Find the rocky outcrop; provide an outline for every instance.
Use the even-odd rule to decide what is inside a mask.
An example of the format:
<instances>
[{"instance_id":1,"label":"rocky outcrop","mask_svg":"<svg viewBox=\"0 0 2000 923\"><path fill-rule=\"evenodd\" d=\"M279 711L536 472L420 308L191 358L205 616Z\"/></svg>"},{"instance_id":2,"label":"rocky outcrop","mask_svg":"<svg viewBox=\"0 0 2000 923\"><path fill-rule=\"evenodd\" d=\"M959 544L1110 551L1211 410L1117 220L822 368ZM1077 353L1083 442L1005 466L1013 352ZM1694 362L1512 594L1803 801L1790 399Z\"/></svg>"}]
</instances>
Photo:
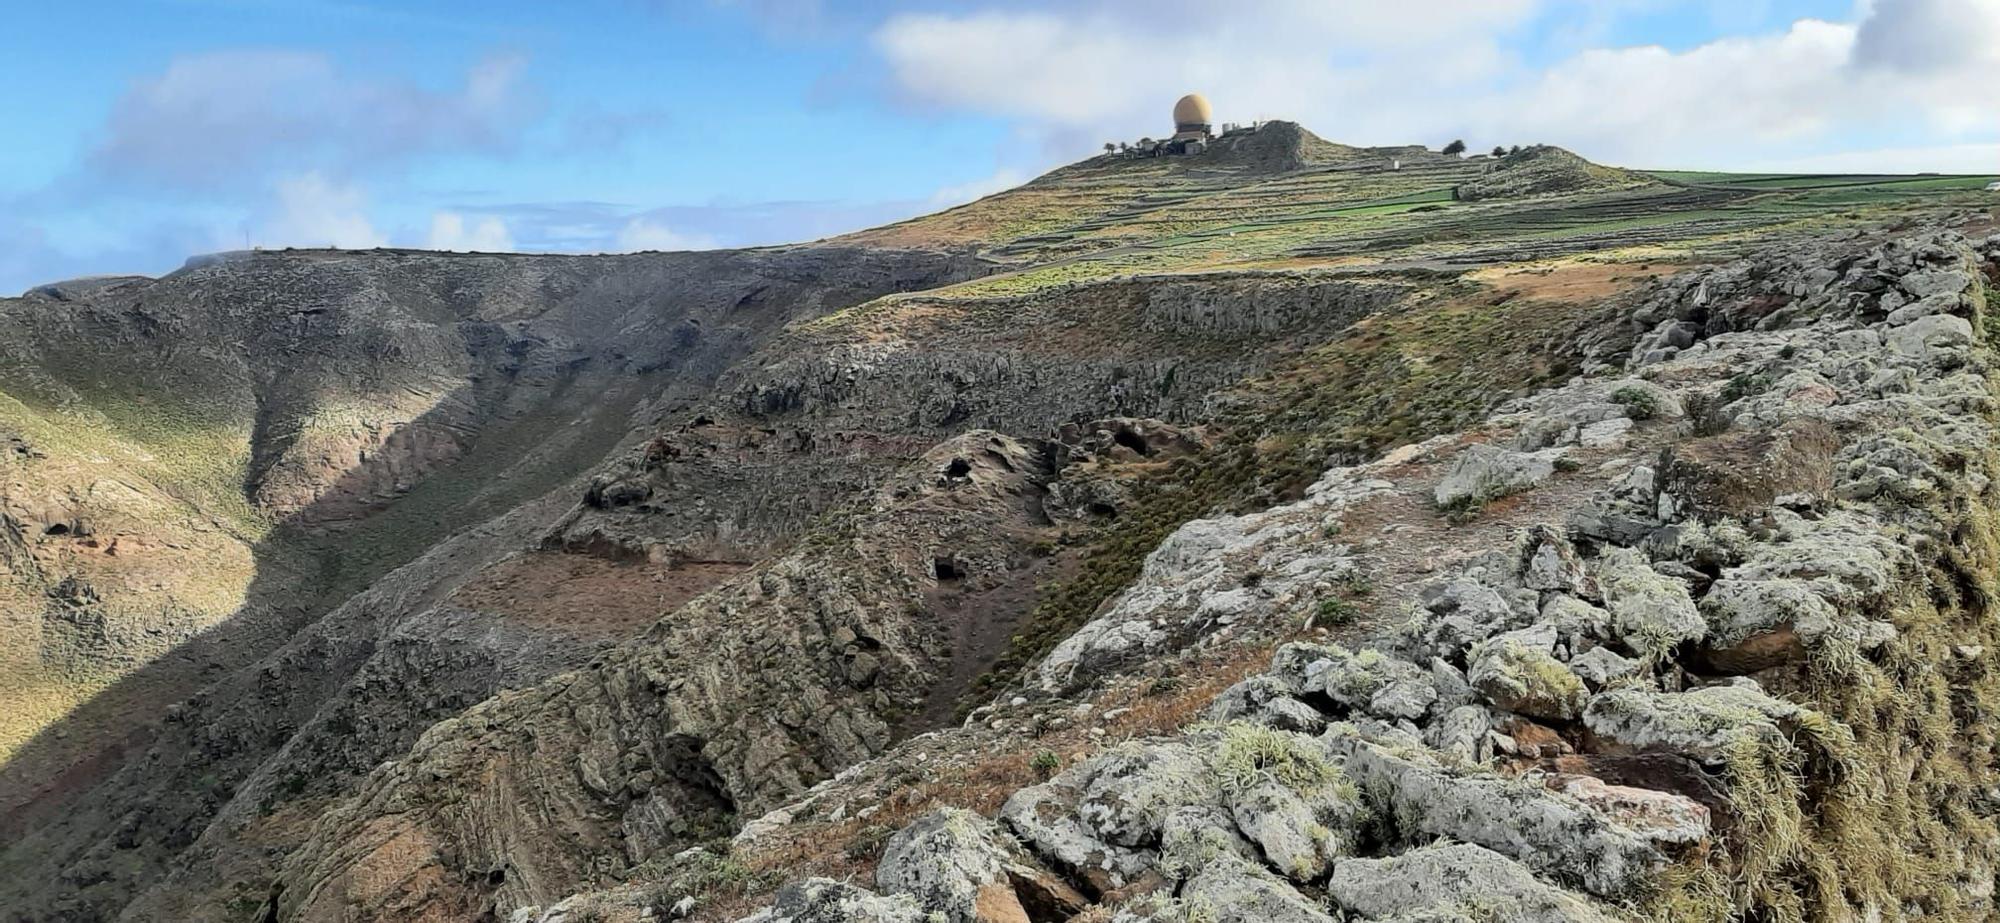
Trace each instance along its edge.
<instances>
[{"instance_id":1,"label":"rocky outcrop","mask_svg":"<svg viewBox=\"0 0 2000 923\"><path fill-rule=\"evenodd\" d=\"M1359 645L1284 644L1265 670L1221 694L1194 731L1114 747L1012 797L999 816L1030 848L1126 919L1330 919L1312 893L1359 919L1610 920L1637 903L1669 916L1787 914L1876 916L1919 906L1941 917L1978 920L1994 913L1989 882L2000 837L1985 797L1988 696L1979 663L1999 631L1983 589L1996 565L1994 412L1983 344L1958 324L1929 324L1895 345L1904 292L1961 321L1984 312L1982 254L1949 235L1763 256L1663 283L1635 314L1646 324L1694 298L1700 334L1667 355L1643 341L1630 361L1659 393L1630 435L1662 448L1607 461L1604 486L1553 508L1565 527L1535 522L1498 547L1453 559L1416 598L1412 616ZM1156 659L1282 622L1311 598L1287 568L1336 571L1328 539L1353 512L1328 497L1425 449L1329 474L1304 499L1249 517L1191 522L1157 551L1140 580L1049 659L1036 679L1049 694L1112 681L1130 656ZM1550 449L1579 445L1589 424L1574 415L1594 402L1634 409L1640 399L1609 400L1605 381L1585 379L1517 403L1483 432ZM1266 608L1231 606L1240 623L1209 617L1208 600L1234 592L1237 560L1255 561L1260 585L1281 574ZM1844 887L1821 887L1785 870L1800 862L1821 863ZM1897 878L1913 851L1939 878ZM1743 291L1792 291L1793 305ZM1175 591L1198 587L1202 604L1180 603ZM1906 721L1934 722L1917 740Z\"/></svg>"},{"instance_id":2,"label":"rocky outcrop","mask_svg":"<svg viewBox=\"0 0 2000 923\"><path fill-rule=\"evenodd\" d=\"M1654 181L1644 175L1593 164L1569 151L1546 145L1536 145L1516 150L1490 160L1484 174L1455 188L1456 198L1465 201L1505 199L1632 187Z\"/></svg>"},{"instance_id":3,"label":"rocky outcrop","mask_svg":"<svg viewBox=\"0 0 2000 923\"><path fill-rule=\"evenodd\" d=\"M712 590L586 669L492 699L428 730L407 756L380 767L325 819L288 867L281 911L297 918L396 918L415 881L444 869L455 886L422 888L426 907L491 906L499 912L546 903L574 888L603 863L636 864L666 854L777 806L838 769L884 750L900 717L916 710L954 655L948 630L925 596L941 580L935 562L947 558L968 575L996 575L1024 563L1040 534L1039 500L1053 474L1041 447L977 431L943 444L884 484L851 518L799 549ZM493 867L509 871L491 883L479 876ZM526 815L508 806L536 804Z\"/></svg>"}]
</instances>

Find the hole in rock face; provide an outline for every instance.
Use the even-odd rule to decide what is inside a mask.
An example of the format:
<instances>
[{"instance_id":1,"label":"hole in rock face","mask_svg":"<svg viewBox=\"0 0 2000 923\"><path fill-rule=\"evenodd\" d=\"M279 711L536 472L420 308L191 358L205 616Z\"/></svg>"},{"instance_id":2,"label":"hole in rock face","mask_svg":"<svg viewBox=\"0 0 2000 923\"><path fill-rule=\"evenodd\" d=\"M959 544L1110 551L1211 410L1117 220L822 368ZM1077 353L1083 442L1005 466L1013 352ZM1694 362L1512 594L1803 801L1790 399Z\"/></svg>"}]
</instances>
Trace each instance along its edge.
<instances>
[{"instance_id":1,"label":"hole in rock face","mask_svg":"<svg viewBox=\"0 0 2000 923\"><path fill-rule=\"evenodd\" d=\"M498 885L504 883L506 879L506 869L497 867L488 872L486 877L489 885Z\"/></svg>"},{"instance_id":2,"label":"hole in rock face","mask_svg":"<svg viewBox=\"0 0 2000 923\"><path fill-rule=\"evenodd\" d=\"M944 468L944 477L952 479L969 477L971 473L971 466L964 458L955 458Z\"/></svg>"},{"instance_id":3,"label":"hole in rock face","mask_svg":"<svg viewBox=\"0 0 2000 923\"><path fill-rule=\"evenodd\" d=\"M950 556L939 556L934 558L934 576L941 582L950 582L960 580L964 575L954 558Z\"/></svg>"},{"instance_id":4,"label":"hole in rock face","mask_svg":"<svg viewBox=\"0 0 2000 923\"><path fill-rule=\"evenodd\" d=\"M70 526L64 523L56 523L48 526L43 530L43 535L54 536L68 535L71 531Z\"/></svg>"},{"instance_id":5,"label":"hole in rock face","mask_svg":"<svg viewBox=\"0 0 2000 923\"><path fill-rule=\"evenodd\" d=\"M1121 429L1114 434L1113 439L1115 443L1128 449L1142 456L1150 456L1154 451L1144 438L1130 430Z\"/></svg>"},{"instance_id":6,"label":"hole in rock face","mask_svg":"<svg viewBox=\"0 0 2000 923\"><path fill-rule=\"evenodd\" d=\"M1119 512L1116 506L1104 501L1093 501L1087 505L1086 509L1091 515L1109 518L1116 518Z\"/></svg>"}]
</instances>

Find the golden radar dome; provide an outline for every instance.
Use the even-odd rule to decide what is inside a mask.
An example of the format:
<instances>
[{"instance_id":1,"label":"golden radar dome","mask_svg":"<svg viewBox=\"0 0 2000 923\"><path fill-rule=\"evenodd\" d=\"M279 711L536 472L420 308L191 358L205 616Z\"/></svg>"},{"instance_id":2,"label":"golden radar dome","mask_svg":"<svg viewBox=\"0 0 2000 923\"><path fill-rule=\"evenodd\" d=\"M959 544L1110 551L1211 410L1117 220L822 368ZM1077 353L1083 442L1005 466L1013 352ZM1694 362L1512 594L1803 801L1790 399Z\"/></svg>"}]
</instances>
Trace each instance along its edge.
<instances>
[{"instance_id":1,"label":"golden radar dome","mask_svg":"<svg viewBox=\"0 0 2000 923\"><path fill-rule=\"evenodd\" d=\"M1207 99L1199 93L1190 93L1179 100L1174 106L1173 115L1178 131L1190 126L1206 126L1212 123L1212 109Z\"/></svg>"}]
</instances>

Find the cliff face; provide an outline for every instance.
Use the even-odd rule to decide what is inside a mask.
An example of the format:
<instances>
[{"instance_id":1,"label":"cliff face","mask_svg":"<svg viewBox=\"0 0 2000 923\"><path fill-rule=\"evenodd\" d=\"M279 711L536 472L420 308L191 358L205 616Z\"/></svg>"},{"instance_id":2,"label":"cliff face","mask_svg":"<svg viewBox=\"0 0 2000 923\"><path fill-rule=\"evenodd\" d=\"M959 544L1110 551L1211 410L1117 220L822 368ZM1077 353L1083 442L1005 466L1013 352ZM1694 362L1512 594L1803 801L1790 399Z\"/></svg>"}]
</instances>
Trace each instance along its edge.
<instances>
[{"instance_id":1,"label":"cliff face","mask_svg":"<svg viewBox=\"0 0 2000 923\"><path fill-rule=\"evenodd\" d=\"M1444 913L1455 898L1357 892L1350 883L1460 876L1547 913L1612 914L1627 903L1834 917L1832 890L1793 879L1850 880L1849 905L1976 913L1987 848L1981 753L1984 369L1984 229L1929 185L1902 204L1931 225L1907 245L1872 211L1836 218L1807 191L1668 186L1538 149L1521 186L1480 165L1407 149L1348 149L1281 124L1189 161L1094 159L970 207L823 244L757 251L588 257L296 252L215 257L164 278L62 283L0 308L0 850L0 918L23 920L564 920L741 915L802 873L878 875L879 895L812 882L777 897L770 919L838 908L974 919L1011 899L1028 918L1240 913ZM1852 790L1857 765L1910 767L1920 798ZM986 876L945 887L1000 903L966 911L932 888L938 856ZM1026 853L968 814L918 815L943 805L1000 815ZM1451 792L1483 792L1515 814L1458 813ZM1453 190L1482 182L1507 188L1475 203ZM1869 863L1886 853L1922 856L1922 868ZM1411 849L1442 835L1474 846Z\"/></svg>"}]
</instances>

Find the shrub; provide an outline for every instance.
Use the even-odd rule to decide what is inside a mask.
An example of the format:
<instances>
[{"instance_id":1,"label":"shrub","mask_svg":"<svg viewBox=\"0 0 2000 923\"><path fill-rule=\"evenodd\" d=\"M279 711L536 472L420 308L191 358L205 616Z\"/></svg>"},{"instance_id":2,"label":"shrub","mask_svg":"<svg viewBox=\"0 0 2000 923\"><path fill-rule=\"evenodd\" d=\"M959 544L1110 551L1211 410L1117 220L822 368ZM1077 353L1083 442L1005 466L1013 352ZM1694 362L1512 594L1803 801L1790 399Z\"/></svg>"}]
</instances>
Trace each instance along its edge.
<instances>
[{"instance_id":1,"label":"shrub","mask_svg":"<svg viewBox=\"0 0 2000 923\"><path fill-rule=\"evenodd\" d=\"M1658 415L1661 409L1658 397L1650 390L1634 386L1628 386L1615 390L1610 396L1610 401L1625 407L1628 415L1631 419L1640 421L1652 419Z\"/></svg>"},{"instance_id":2,"label":"shrub","mask_svg":"<svg viewBox=\"0 0 2000 923\"><path fill-rule=\"evenodd\" d=\"M1340 626L1350 624L1358 619L1360 613L1357 607L1347 600L1336 597L1329 597L1318 601L1314 620L1318 623L1331 626Z\"/></svg>"},{"instance_id":3,"label":"shrub","mask_svg":"<svg viewBox=\"0 0 2000 923\"><path fill-rule=\"evenodd\" d=\"M1030 768L1036 773L1037 777L1045 781L1052 777L1061 767L1061 758L1051 750L1044 749L1036 752L1030 761Z\"/></svg>"},{"instance_id":4,"label":"shrub","mask_svg":"<svg viewBox=\"0 0 2000 923\"><path fill-rule=\"evenodd\" d=\"M1441 152L1448 156L1462 155L1467 150L1467 146L1463 140L1454 140L1447 145Z\"/></svg>"}]
</instances>

